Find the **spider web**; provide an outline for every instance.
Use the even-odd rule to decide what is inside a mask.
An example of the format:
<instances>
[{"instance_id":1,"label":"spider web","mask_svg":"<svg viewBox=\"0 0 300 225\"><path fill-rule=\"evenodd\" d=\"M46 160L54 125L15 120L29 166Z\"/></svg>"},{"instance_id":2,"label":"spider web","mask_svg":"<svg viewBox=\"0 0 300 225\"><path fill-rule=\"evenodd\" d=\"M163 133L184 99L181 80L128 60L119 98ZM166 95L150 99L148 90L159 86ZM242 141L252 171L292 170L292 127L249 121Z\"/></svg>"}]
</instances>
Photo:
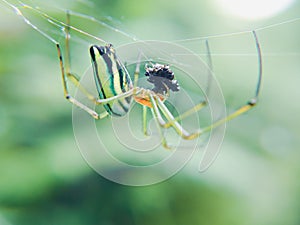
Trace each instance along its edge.
<instances>
[{"instance_id":1,"label":"spider web","mask_svg":"<svg viewBox=\"0 0 300 225\"><path fill-rule=\"evenodd\" d=\"M166 53L160 49L156 49L156 53L161 57L153 59L153 56L145 50L143 50L144 57L149 61L156 60L164 60L167 55L182 57L194 55L199 56L205 63L207 60L207 53L205 49L205 43L208 39L211 49L211 56L213 59L213 64L214 72L222 85L222 89L227 91L224 96L229 96L230 105L234 108L244 103L244 101L250 98L256 84L257 64L257 54L251 33L254 29L259 36L260 44L262 48L263 65L268 75L274 77L283 75L276 72L276 69L272 68L273 63L269 62L272 58L281 59L286 66L290 62L299 61L300 53L298 40L300 39L299 34L296 32L291 35L291 30L300 27L300 17L281 20L282 21L278 22L261 25L240 31L211 35L196 36L192 38L179 39L164 39L175 45L179 44L190 50L185 53L171 52ZM153 36L146 37L142 34L138 37L125 29L124 22L108 16L100 16L96 10L95 3L87 1L59 1L59 3L54 2L50 5L39 1L30 0L26 1L11 1L1 0L1 4L12 10L25 22L33 29L38 32L53 44L59 43L64 45L66 18L66 11L69 11L71 18L71 42L72 48L71 57L73 70L80 75L85 74L90 63L89 57L80 57L80 52L87 52L88 47L92 44L103 45L107 43L112 43L117 47L121 47L130 43L144 43L149 47L149 42L144 41L145 38L154 39L159 39L159 34L153 32ZM199 87L193 83L193 80L183 80L181 85L189 91L192 101L197 102L199 94ZM125 58L128 65L133 65L136 61L136 55L132 55L132 58ZM195 129L192 123L188 123L189 129ZM177 60L172 64L180 65L181 61ZM151 156L147 163L153 163ZM101 126L109 125L104 122ZM163 153L160 159L166 156ZM236 93L240 94L237 98ZM242 92L243 88L247 90ZM270 41L269 37L273 37Z\"/></svg>"},{"instance_id":2,"label":"spider web","mask_svg":"<svg viewBox=\"0 0 300 225\"><path fill-rule=\"evenodd\" d=\"M159 38L160 35L155 33L149 37L142 37L140 38L126 30L124 24L127 21L121 21L108 15L101 16L96 10L97 4L91 1L85 1L79 0L70 2L68 1L52 1L51 4L34 0L17 1L9 0L1 0L1 4L15 12L22 19L35 30L50 41L56 44L64 41L64 28L66 24L66 12L68 11L71 16L71 31L72 41L75 45L84 44L88 46L92 44L105 45L103 44L112 43L116 46L120 46L132 42L140 41L148 39L166 41L179 44L187 48L200 57L206 57L205 47L204 43L207 39L212 47L211 56L217 61L219 57L222 60L232 57L257 57L251 36L252 29L258 33L263 51L262 53L263 57L300 57L298 44L299 34L294 31L292 39L290 32L295 28L299 27L300 22L300 17L292 18L282 18L283 21L270 24L257 25L248 29L226 33L218 34L211 34L180 39L171 39L163 40ZM272 42L266 39L271 36L273 37ZM78 9L73 11L72 8Z\"/></svg>"},{"instance_id":3,"label":"spider web","mask_svg":"<svg viewBox=\"0 0 300 225\"><path fill-rule=\"evenodd\" d=\"M81 52L85 52L91 44L103 45L107 43L113 43L115 47L121 46L128 43L151 39L165 41L178 44L191 50L191 54L195 54L200 57L205 61L207 56L204 42L208 40L211 47L211 54L213 61L214 71L221 83L225 85L231 86L244 71L252 68L256 69L257 65L257 53L254 47L251 35L252 30L255 30L258 34L262 48L262 54L263 58L277 57L284 57L293 60L300 56L298 43L299 37L299 33L295 32L291 35L291 31L299 26L300 22L300 18L284 18L279 22L264 24L259 24L249 29L239 29L239 31L212 35L208 31L204 31L202 36L196 36L178 40L174 39L168 39L162 40L155 31L152 36L145 37L141 33L139 37L126 30L124 24L127 21L121 21L107 15L100 16L97 10L97 4L91 1L52 1L50 5L36 0L14 1L1 0L1 4L12 10L34 29L51 42L63 44L65 35L64 30L66 23L66 11L69 11L71 18L71 41L74 48ZM84 59L78 56L71 55L71 60L74 60L73 67L73 71L79 71L78 74L83 74L87 66L76 68L77 64L76 57L80 63ZM245 80L243 88L251 87L255 86L255 79L251 80L249 77L243 76ZM226 70L223 65L230 65L231 70ZM89 59L86 57L86 64L89 64ZM235 82L238 86L241 83ZM73 12L72 8L77 8ZM268 37L272 37L271 42ZM170 52L169 54L178 54Z\"/></svg>"}]
</instances>

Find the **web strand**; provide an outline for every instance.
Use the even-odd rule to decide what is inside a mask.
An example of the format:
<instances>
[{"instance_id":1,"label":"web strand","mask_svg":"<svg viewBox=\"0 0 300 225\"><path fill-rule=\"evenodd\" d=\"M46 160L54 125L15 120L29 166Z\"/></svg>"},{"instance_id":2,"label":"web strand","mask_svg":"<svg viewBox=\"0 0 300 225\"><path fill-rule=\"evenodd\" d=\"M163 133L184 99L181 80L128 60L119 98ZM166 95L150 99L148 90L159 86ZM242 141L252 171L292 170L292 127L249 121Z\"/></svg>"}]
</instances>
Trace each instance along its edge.
<instances>
[{"instance_id":1,"label":"web strand","mask_svg":"<svg viewBox=\"0 0 300 225\"><path fill-rule=\"evenodd\" d=\"M42 18L43 18L50 24L55 26L64 31L67 24L49 15L41 10L37 7L34 7L19 1L19 6L13 4L6 0L0 0L3 2L13 10L15 14L22 18L23 21L50 41L55 44L58 44L58 41L48 34L39 28L34 24L23 14L22 9L28 9L37 14ZM280 26L286 24L294 23L300 21L300 17L295 18L291 19L285 21L265 26L250 30L228 33L218 34L199 37L182 39L178 40L173 40L169 42L181 44L184 43L198 41L205 41L207 40L247 34L251 34L253 30L257 32ZM92 16L70 10L69 11L70 15L90 21L100 25L129 39L134 42L138 41L143 42L135 36L113 26ZM71 30L93 39L104 44L110 43L110 42L72 25L68 25ZM222 53L212 52L211 55L216 56L256 56L256 53ZM270 56L274 57L279 56L299 56L300 53L294 52L287 52L283 53L273 52L271 53L262 53L262 56ZM66 10L60 8L56 8L57 10L66 12ZM206 55L204 54L196 54L199 56Z\"/></svg>"},{"instance_id":2,"label":"web strand","mask_svg":"<svg viewBox=\"0 0 300 225\"><path fill-rule=\"evenodd\" d=\"M293 23L299 21L300 21L300 17L296 17L298 18L291 19L281 22L269 25L254 29L242 31L229 33L219 34L206 36L200 37L191 38L175 40L171 41L173 42L184 42L199 41L203 40L202 41L211 39L227 37L231 36L235 36L245 34L252 33L253 30L258 31L260 31L276 27L286 24Z\"/></svg>"}]
</instances>

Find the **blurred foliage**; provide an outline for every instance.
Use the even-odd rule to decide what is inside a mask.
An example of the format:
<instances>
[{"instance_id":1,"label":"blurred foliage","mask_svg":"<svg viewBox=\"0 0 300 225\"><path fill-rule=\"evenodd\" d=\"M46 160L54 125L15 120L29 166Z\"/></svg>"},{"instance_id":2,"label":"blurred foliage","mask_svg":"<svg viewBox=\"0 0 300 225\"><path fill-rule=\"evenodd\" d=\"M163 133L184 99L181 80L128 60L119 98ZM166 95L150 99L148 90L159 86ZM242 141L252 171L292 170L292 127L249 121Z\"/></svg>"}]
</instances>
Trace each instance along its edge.
<instances>
[{"instance_id":1,"label":"blurred foliage","mask_svg":"<svg viewBox=\"0 0 300 225\"><path fill-rule=\"evenodd\" d=\"M71 105L66 102L62 95L59 66L54 45L22 21L4 2L0 1L0 160L0 225L97 224L193 224L282 225L299 224L299 205L300 190L298 178L300 173L299 162L299 86L300 21L297 21L258 31L263 53L264 79L261 101L258 107L245 115L229 123L222 149L218 159L208 171L202 174L197 173L198 162L193 161L174 177L159 184L143 187L128 187L113 183L96 174L86 163L77 148L72 129ZM246 30L281 22L294 18L299 15L300 6L298 2L291 8L273 18L255 22L243 21L220 13L212 1L136 1L107 1L68 1L46 1L42 8L51 3L63 9L68 9L92 15L142 39L173 40ZM221 56L230 49L235 53L254 52L253 41L248 35L246 42L240 34L211 41L212 52L216 75L222 87L229 111L244 103L255 88L256 57ZM86 28L92 30L97 36L101 31L105 39L119 45L132 41L125 38L118 39L113 31L97 30L92 26ZM78 62L89 62L88 54L78 53L82 49L74 44L78 58L73 58L75 67L82 71ZM30 11L25 14L29 16L42 28L45 21ZM48 32L63 42L63 36L50 26ZM65 14L58 10L51 13L64 22ZM186 46L199 51L198 43L185 42ZM37 4L34 0L27 4ZM82 39L78 36L74 43Z\"/></svg>"}]
</instances>

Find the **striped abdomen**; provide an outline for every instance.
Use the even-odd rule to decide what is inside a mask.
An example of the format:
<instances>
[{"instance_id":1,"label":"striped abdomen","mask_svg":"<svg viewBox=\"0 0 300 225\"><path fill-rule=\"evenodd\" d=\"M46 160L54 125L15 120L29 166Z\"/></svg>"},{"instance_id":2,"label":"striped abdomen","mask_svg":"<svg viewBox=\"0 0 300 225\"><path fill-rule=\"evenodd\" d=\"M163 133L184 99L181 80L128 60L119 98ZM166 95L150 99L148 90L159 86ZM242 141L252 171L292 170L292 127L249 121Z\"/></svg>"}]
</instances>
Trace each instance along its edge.
<instances>
[{"instance_id":1,"label":"striped abdomen","mask_svg":"<svg viewBox=\"0 0 300 225\"><path fill-rule=\"evenodd\" d=\"M91 46L90 51L92 62L96 86L100 99L106 99L123 93L133 88L133 84L127 71L123 64L119 61L116 55L115 50L111 44L104 46L97 46L95 45ZM107 112L112 115L118 116L122 116L128 112L130 105L131 101L131 97L127 97L125 98L121 98L111 103L103 105Z\"/></svg>"}]
</instances>

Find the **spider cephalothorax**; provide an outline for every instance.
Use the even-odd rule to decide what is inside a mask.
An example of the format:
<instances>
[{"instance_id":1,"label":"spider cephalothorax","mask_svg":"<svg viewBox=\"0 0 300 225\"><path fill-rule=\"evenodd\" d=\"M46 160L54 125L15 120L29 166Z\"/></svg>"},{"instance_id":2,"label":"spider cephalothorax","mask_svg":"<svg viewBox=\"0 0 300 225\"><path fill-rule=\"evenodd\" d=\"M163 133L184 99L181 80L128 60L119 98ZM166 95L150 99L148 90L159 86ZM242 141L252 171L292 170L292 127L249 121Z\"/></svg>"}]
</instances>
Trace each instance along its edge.
<instances>
[{"instance_id":1,"label":"spider cephalothorax","mask_svg":"<svg viewBox=\"0 0 300 225\"><path fill-rule=\"evenodd\" d=\"M180 88L177 80L174 80L174 72L170 69L168 65L164 65L156 63L157 64L152 65L152 67L146 67L145 77L146 76L150 77L147 79L149 82L154 84L154 88L151 90L157 93L164 94L168 93L169 90L175 91L179 91Z\"/></svg>"}]
</instances>

